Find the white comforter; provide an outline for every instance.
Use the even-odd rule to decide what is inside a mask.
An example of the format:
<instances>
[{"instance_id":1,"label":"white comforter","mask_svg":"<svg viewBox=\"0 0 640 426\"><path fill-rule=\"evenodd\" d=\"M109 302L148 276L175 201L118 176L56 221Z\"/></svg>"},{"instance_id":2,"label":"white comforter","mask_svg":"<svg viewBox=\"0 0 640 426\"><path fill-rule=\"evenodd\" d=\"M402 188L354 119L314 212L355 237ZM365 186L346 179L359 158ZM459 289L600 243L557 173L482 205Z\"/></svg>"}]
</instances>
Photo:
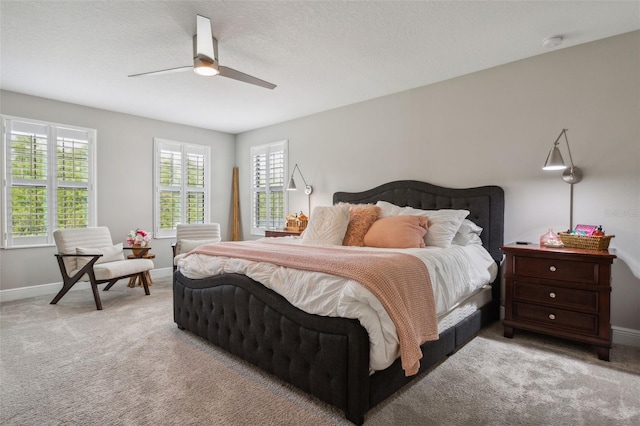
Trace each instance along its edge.
<instances>
[{"instance_id":1,"label":"white comforter","mask_svg":"<svg viewBox=\"0 0 640 426\"><path fill-rule=\"evenodd\" d=\"M291 304L308 313L322 315L358 319L370 336L370 369L375 370L386 369L399 355L398 340L395 327L381 303L365 288L355 281L323 273L306 271L282 267L267 263L223 257L214 257L201 254L190 254L179 261L178 267L185 276L195 279L226 273L238 273L246 275L285 297ZM453 246L447 249L433 247L410 249L386 249L358 247L335 246L340 250L398 251L414 255L423 261L429 271L436 303L436 314L439 318L486 284L492 282L498 273L496 263L482 246L473 244L465 246ZM260 241L276 244L300 244L300 239L288 237L264 239Z\"/></svg>"}]
</instances>

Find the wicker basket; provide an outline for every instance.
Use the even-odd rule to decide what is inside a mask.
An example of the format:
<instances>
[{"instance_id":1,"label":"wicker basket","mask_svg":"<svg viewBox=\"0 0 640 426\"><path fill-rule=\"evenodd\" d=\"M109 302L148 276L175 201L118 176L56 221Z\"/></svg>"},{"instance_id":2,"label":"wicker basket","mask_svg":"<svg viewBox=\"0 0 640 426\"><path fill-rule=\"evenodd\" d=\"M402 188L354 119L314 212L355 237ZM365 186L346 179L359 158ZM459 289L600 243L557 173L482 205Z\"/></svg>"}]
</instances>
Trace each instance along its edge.
<instances>
[{"instance_id":1,"label":"wicker basket","mask_svg":"<svg viewBox=\"0 0 640 426\"><path fill-rule=\"evenodd\" d=\"M286 225L285 230L290 231L301 232L305 230L308 224L308 217L301 212L299 216L295 214L292 214L286 217Z\"/></svg>"},{"instance_id":2,"label":"wicker basket","mask_svg":"<svg viewBox=\"0 0 640 426\"><path fill-rule=\"evenodd\" d=\"M298 216L293 214L286 217L286 225L285 229L288 231L299 231L299 222L297 217Z\"/></svg>"},{"instance_id":3,"label":"wicker basket","mask_svg":"<svg viewBox=\"0 0 640 426\"><path fill-rule=\"evenodd\" d=\"M565 247L572 248L576 248L596 250L607 250L611 239L616 235L594 236L587 236L573 235L562 232L558 234Z\"/></svg>"},{"instance_id":4,"label":"wicker basket","mask_svg":"<svg viewBox=\"0 0 640 426\"><path fill-rule=\"evenodd\" d=\"M301 232L305 230L308 224L308 217L302 213L301 213L298 218L299 222L299 229Z\"/></svg>"}]
</instances>

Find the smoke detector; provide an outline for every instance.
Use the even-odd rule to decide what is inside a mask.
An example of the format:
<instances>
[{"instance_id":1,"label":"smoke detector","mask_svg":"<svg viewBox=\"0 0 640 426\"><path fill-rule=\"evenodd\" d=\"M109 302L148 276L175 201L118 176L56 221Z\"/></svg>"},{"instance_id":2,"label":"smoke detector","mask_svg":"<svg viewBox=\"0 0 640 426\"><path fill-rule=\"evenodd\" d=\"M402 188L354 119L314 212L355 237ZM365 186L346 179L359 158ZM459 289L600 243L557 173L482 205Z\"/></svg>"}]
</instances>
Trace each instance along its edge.
<instances>
[{"instance_id":1,"label":"smoke detector","mask_svg":"<svg viewBox=\"0 0 640 426\"><path fill-rule=\"evenodd\" d=\"M545 39L542 43L542 45L547 48L553 48L559 46L562 42L564 37L560 36L555 36Z\"/></svg>"}]
</instances>

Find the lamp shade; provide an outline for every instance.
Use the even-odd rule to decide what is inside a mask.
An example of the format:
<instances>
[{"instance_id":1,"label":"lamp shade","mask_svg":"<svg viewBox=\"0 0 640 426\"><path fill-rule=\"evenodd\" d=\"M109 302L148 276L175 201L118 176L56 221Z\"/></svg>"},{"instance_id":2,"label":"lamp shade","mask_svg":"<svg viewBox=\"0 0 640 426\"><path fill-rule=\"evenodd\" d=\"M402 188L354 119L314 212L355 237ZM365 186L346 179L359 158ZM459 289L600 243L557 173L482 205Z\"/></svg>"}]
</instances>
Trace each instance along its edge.
<instances>
[{"instance_id":1,"label":"lamp shade","mask_svg":"<svg viewBox=\"0 0 640 426\"><path fill-rule=\"evenodd\" d=\"M287 191L288 190L294 191L292 190L297 190L297 187L294 180L293 176L291 176L290 180L287 187Z\"/></svg>"},{"instance_id":2,"label":"lamp shade","mask_svg":"<svg viewBox=\"0 0 640 426\"><path fill-rule=\"evenodd\" d=\"M550 151L543 167L543 170L562 170L567 169L563 159L559 149L557 145L554 145Z\"/></svg>"}]
</instances>

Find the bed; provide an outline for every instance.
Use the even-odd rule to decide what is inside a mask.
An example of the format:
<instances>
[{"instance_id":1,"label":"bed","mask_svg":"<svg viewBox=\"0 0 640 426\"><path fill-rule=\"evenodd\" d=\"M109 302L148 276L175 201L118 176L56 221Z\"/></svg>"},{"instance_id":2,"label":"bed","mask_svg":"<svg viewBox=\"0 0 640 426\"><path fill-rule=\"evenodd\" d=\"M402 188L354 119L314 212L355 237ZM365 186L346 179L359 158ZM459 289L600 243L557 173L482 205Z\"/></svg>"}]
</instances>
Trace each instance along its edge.
<instances>
[{"instance_id":1,"label":"bed","mask_svg":"<svg viewBox=\"0 0 640 426\"><path fill-rule=\"evenodd\" d=\"M452 321L439 335L437 340L429 341L420 346L422 353L417 374L407 376L399 358L383 369L372 371L370 360L370 340L367 331L358 320L309 314L289 303L284 297L244 274L230 273L201 278L187 278L179 268L174 275L174 319L179 328L187 330L345 412L347 419L356 424L362 424L367 411L416 378L445 359L473 337L483 325L499 318L500 278L495 278L487 292L491 295ZM498 265L502 258L504 203L503 189L495 186L460 189L446 188L418 181L404 180L387 183L363 192L336 192L333 198L333 203L372 204L383 202L425 210L460 209L469 211L468 219L482 228L481 244Z\"/></svg>"}]
</instances>

